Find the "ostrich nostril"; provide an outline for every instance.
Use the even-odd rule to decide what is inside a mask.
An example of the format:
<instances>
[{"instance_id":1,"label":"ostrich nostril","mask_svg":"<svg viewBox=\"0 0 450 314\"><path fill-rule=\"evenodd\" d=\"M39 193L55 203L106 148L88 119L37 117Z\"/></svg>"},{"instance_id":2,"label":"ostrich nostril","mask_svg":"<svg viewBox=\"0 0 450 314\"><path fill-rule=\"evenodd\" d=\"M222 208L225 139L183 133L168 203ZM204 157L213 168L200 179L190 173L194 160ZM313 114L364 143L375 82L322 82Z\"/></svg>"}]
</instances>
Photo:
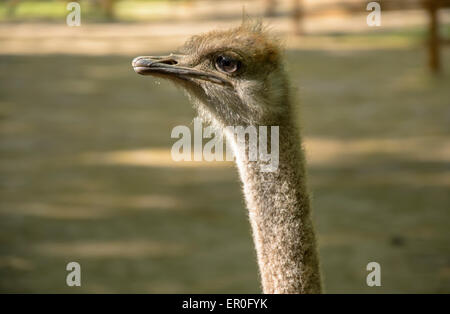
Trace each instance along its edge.
<instances>
[{"instance_id":1,"label":"ostrich nostril","mask_svg":"<svg viewBox=\"0 0 450 314\"><path fill-rule=\"evenodd\" d=\"M159 60L158 63L161 63L171 65L175 65L179 63L176 60L172 59L165 59L163 60Z\"/></svg>"}]
</instances>

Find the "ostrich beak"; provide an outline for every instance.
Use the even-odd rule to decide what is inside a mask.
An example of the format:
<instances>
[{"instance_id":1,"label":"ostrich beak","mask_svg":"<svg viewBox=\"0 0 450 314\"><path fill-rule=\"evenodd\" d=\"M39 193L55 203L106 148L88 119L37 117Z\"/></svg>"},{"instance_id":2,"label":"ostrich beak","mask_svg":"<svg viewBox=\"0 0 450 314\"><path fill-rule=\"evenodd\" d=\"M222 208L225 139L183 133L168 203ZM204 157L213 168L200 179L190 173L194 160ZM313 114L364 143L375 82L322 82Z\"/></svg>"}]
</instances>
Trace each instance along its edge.
<instances>
[{"instance_id":1,"label":"ostrich beak","mask_svg":"<svg viewBox=\"0 0 450 314\"><path fill-rule=\"evenodd\" d=\"M196 79L208 81L216 84L227 85L231 86L231 83L227 80L213 73L202 71L185 66L181 66L180 62L183 57L182 55L177 55L171 54L168 56L141 56L137 57L132 61L132 65L136 74L158 76L172 79L177 78L185 80Z\"/></svg>"}]
</instances>

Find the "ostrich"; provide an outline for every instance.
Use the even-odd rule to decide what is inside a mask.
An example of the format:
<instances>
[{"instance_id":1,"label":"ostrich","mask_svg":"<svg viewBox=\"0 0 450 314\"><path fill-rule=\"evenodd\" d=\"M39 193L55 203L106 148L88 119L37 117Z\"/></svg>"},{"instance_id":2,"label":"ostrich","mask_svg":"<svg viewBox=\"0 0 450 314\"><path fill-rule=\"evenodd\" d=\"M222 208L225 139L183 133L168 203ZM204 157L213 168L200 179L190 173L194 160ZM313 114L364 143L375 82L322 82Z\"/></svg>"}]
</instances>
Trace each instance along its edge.
<instances>
[{"instance_id":1,"label":"ostrich","mask_svg":"<svg viewBox=\"0 0 450 314\"><path fill-rule=\"evenodd\" d=\"M224 31L214 31L193 37L186 42L179 54L171 54L167 56L143 56L133 59L132 65L136 73L169 79L183 88L201 117L220 129L224 130L224 134L233 147L246 201L260 273L263 292L288 294L303 293L321 293L321 282L314 230L310 212L310 202L306 184L306 178L300 134L295 124L293 102L287 77L283 68L282 54L277 40L270 35L266 28L259 23L245 21L241 26ZM279 167L273 172L261 171L265 161L250 161L247 157L248 143L236 140L234 135L226 132L226 126L279 126Z\"/></svg>"}]
</instances>

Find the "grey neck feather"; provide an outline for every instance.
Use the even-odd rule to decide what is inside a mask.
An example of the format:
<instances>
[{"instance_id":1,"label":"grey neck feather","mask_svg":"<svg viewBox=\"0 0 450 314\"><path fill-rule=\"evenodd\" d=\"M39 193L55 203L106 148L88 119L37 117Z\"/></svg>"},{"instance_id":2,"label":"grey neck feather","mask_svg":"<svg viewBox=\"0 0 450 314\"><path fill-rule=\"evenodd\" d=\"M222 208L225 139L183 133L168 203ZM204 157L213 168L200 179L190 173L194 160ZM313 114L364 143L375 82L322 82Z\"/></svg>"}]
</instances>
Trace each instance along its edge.
<instances>
[{"instance_id":1,"label":"grey neck feather","mask_svg":"<svg viewBox=\"0 0 450 314\"><path fill-rule=\"evenodd\" d=\"M300 135L291 118L278 122L279 128L279 165L277 170L273 172L261 172L262 161L249 161L246 153L249 147L240 147L234 136L227 135L227 140L232 141L235 150L236 160L241 178L253 234L264 293L321 293L321 283L314 230L310 213L310 202L306 186L306 179L304 165L304 156L301 147Z\"/></svg>"}]
</instances>

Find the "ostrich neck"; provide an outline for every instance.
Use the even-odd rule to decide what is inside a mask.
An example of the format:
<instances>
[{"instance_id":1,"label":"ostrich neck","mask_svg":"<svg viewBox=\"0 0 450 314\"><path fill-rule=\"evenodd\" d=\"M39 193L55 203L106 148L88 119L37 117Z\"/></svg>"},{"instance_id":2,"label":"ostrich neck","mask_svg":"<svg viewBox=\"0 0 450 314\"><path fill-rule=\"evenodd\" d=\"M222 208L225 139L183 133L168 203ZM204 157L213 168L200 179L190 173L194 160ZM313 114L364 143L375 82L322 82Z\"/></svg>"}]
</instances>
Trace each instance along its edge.
<instances>
[{"instance_id":1,"label":"ostrich neck","mask_svg":"<svg viewBox=\"0 0 450 314\"><path fill-rule=\"evenodd\" d=\"M305 181L304 158L299 134L292 120L279 122L279 162L278 169L273 172L261 172L262 161L249 161L246 154L248 147L240 147L234 137L227 136L233 142L237 163L242 183L250 219L264 293L321 293L321 286L318 261L314 231L310 214L310 203Z\"/></svg>"}]
</instances>

